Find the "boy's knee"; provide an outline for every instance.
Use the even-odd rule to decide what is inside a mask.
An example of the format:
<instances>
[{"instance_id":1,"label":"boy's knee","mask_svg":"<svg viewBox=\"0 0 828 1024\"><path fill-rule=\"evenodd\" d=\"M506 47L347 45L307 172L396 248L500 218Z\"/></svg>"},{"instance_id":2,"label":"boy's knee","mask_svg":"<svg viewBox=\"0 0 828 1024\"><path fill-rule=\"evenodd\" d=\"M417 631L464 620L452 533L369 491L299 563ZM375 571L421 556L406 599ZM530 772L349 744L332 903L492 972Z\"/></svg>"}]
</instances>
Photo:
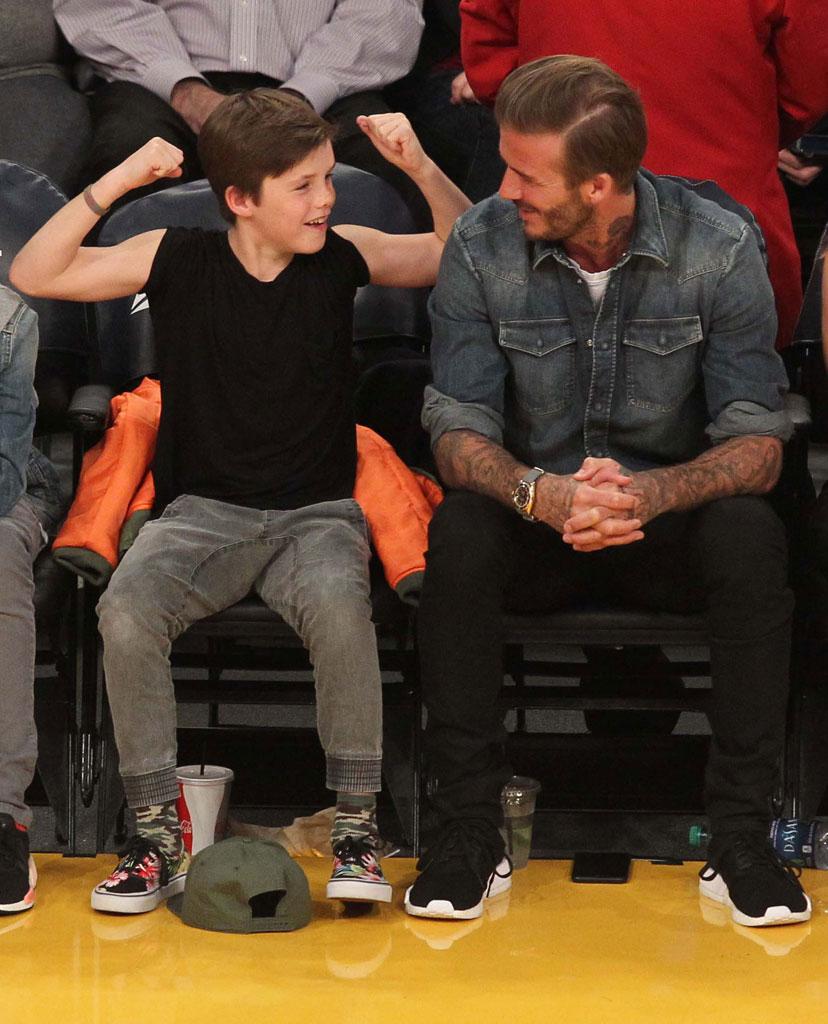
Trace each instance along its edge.
<instances>
[{"instance_id":1,"label":"boy's knee","mask_svg":"<svg viewBox=\"0 0 828 1024\"><path fill-rule=\"evenodd\" d=\"M100 599L97 606L98 626L101 636L109 643L128 640L151 627L153 618L161 619L157 601L150 599L138 589L118 582L115 576L109 586Z\"/></svg>"},{"instance_id":2,"label":"boy's knee","mask_svg":"<svg viewBox=\"0 0 828 1024\"><path fill-rule=\"evenodd\" d=\"M362 582L354 578L353 574L333 573L321 576L317 586L307 591L304 596L305 615L317 624L324 623L326 630L335 633L352 625L371 619L372 608L368 581Z\"/></svg>"}]
</instances>

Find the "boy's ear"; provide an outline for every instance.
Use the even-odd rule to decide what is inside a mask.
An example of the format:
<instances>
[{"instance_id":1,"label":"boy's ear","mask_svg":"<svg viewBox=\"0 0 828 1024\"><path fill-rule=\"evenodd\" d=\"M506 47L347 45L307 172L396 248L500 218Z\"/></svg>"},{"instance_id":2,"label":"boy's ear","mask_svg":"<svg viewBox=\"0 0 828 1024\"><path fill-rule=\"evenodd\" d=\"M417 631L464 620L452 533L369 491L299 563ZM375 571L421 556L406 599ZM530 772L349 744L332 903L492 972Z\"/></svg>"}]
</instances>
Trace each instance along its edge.
<instances>
[{"instance_id":1,"label":"boy's ear","mask_svg":"<svg viewBox=\"0 0 828 1024\"><path fill-rule=\"evenodd\" d=\"M226 188L224 195L225 201L228 207L233 214L238 217L250 217L254 209L257 205L253 196L244 192L236 186L231 185Z\"/></svg>"}]
</instances>

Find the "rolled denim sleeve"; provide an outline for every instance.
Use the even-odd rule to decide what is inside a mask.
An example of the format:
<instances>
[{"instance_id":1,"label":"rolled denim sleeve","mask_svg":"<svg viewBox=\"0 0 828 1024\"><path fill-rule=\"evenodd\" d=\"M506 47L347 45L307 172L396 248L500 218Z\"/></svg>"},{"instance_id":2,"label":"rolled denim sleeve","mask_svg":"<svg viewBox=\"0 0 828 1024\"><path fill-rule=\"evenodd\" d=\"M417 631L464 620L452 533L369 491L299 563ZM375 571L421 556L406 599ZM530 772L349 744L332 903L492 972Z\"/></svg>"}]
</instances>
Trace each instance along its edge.
<instances>
[{"instance_id":1,"label":"rolled denim sleeve","mask_svg":"<svg viewBox=\"0 0 828 1024\"><path fill-rule=\"evenodd\" d=\"M739 401L732 403L721 412L716 421L709 425L706 432L711 441L715 444L737 436L750 435L778 437L781 441L787 441L793 433L794 425L787 411L771 412L761 406L751 402Z\"/></svg>"},{"instance_id":2,"label":"rolled denim sleeve","mask_svg":"<svg viewBox=\"0 0 828 1024\"><path fill-rule=\"evenodd\" d=\"M462 429L471 430L488 438L498 444L502 444L504 423L503 416L487 406L477 403L460 402L429 385L425 390L422 418L423 425L431 436L433 446L445 432Z\"/></svg>"},{"instance_id":3,"label":"rolled denim sleeve","mask_svg":"<svg viewBox=\"0 0 828 1024\"><path fill-rule=\"evenodd\" d=\"M38 344L37 316L16 294L6 287L0 286L0 515L8 514L26 489L27 467L32 439L37 401L34 390L33 383Z\"/></svg>"},{"instance_id":4,"label":"rolled denim sleeve","mask_svg":"<svg viewBox=\"0 0 828 1024\"><path fill-rule=\"evenodd\" d=\"M782 361L774 347L777 325L772 289L758 245L751 229L746 225L719 280L711 313L702 365L705 392L710 422L705 432L714 444L734 437L748 435L774 436L786 441L792 432L792 424L784 406L784 397L788 389L787 376Z\"/></svg>"},{"instance_id":5,"label":"rolled denim sleeve","mask_svg":"<svg viewBox=\"0 0 828 1024\"><path fill-rule=\"evenodd\" d=\"M423 414L423 425L430 434L433 447L446 431L462 429L475 431L502 445L504 423L503 410L505 381L509 371L508 363L499 347L487 306L483 284L456 225L445 246L437 282L429 302L433 333L431 351L434 386L427 388Z\"/></svg>"}]
</instances>

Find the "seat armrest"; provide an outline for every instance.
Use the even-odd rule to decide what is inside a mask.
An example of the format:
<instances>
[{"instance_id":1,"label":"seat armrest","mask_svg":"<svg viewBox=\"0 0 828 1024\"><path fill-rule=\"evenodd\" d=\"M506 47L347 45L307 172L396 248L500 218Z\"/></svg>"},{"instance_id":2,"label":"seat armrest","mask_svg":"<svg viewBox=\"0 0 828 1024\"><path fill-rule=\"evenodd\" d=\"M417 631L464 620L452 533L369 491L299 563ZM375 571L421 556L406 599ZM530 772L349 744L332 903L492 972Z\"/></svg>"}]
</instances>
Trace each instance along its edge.
<instances>
[{"instance_id":1,"label":"seat armrest","mask_svg":"<svg viewBox=\"0 0 828 1024\"><path fill-rule=\"evenodd\" d=\"M79 387L74 393L70 403L67 415L70 425L75 429L85 433L102 432L106 427L108 422L110 401L113 396L113 390L106 385L98 384L90 384Z\"/></svg>"}]
</instances>

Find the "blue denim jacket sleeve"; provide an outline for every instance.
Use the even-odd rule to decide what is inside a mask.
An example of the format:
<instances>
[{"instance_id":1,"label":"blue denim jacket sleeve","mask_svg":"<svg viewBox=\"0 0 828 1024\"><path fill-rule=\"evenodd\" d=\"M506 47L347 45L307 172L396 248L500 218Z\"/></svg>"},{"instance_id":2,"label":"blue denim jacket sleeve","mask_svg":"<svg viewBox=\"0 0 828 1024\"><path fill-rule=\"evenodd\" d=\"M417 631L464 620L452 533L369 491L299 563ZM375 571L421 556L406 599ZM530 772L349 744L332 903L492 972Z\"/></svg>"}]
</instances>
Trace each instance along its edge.
<instances>
[{"instance_id":1,"label":"blue denim jacket sleeve","mask_svg":"<svg viewBox=\"0 0 828 1024\"><path fill-rule=\"evenodd\" d=\"M429 302L433 333L431 351L434 384L426 389L422 420L434 446L443 434L451 430L468 429L502 445L504 424L503 411L504 384L509 368L495 337L481 282L461 237L455 227L445 246L437 283Z\"/></svg>"},{"instance_id":2,"label":"blue denim jacket sleeve","mask_svg":"<svg viewBox=\"0 0 828 1024\"><path fill-rule=\"evenodd\" d=\"M774 347L777 325L773 295L763 260L752 231L745 226L718 284L710 321L703 363L703 375L710 422L706 431L711 441L718 443L736 436L751 435L775 436L784 441L790 437L794 427L784 408L784 397L788 388L787 376L782 361Z\"/></svg>"},{"instance_id":3,"label":"blue denim jacket sleeve","mask_svg":"<svg viewBox=\"0 0 828 1024\"><path fill-rule=\"evenodd\" d=\"M13 291L0 284L0 516L9 513L25 490L27 481L27 468L31 446L37 402L33 384L38 345L37 315Z\"/></svg>"}]
</instances>

